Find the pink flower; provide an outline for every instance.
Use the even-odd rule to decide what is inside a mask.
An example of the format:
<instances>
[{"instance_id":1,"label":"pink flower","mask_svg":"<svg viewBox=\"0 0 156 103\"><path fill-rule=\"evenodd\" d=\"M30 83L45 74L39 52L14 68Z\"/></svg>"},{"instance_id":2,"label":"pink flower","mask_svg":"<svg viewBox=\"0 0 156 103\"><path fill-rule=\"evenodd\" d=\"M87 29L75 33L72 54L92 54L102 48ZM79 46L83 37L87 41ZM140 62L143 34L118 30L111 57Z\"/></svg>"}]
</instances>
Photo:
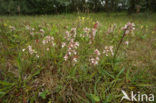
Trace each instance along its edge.
<instances>
[{"instance_id":1,"label":"pink flower","mask_svg":"<svg viewBox=\"0 0 156 103\"><path fill-rule=\"evenodd\" d=\"M44 45L50 42L52 43L52 47L53 46L55 45L54 40L55 39L51 36L46 36L42 42L43 44Z\"/></svg>"},{"instance_id":2,"label":"pink flower","mask_svg":"<svg viewBox=\"0 0 156 103\"><path fill-rule=\"evenodd\" d=\"M135 30L135 24L130 22L128 22L123 28L122 26L122 30L125 30L125 34L129 34L131 32Z\"/></svg>"},{"instance_id":3,"label":"pink flower","mask_svg":"<svg viewBox=\"0 0 156 103\"><path fill-rule=\"evenodd\" d=\"M100 51L97 49L95 49L94 52L96 55L96 56L91 58L89 61L90 61L92 65L98 65L98 64L100 60L99 56L101 55Z\"/></svg>"},{"instance_id":4,"label":"pink flower","mask_svg":"<svg viewBox=\"0 0 156 103\"><path fill-rule=\"evenodd\" d=\"M96 57L96 61L99 61L100 60L99 57Z\"/></svg>"},{"instance_id":5,"label":"pink flower","mask_svg":"<svg viewBox=\"0 0 156 103\"><path fill-rule=\"evenodd\" d=\"M77 57L77 51L76 51L79 46L79 42L75 42L75 38L77 34L76 33L76 28L72 28L70 32L68 31L66 31L66 34L64 38L66 39L67 43L63 42L62 44L62 48L66 46L67 47L67 51L65 57L64 55L64 59L66 62L69 57L71 59L68 59L74 61L72 62L77 62L77 58L74 57Z\"/></svg>"},{"instance_id":6,"label":"pink flower","mask_svg":"<svg viewBox=\"0 0 156 103\"><path fill-rule=\"evenodd\" d=\"M64 38L67 40L71 39L70 38L70 34L69 31L65 31L67 32L64 34L66 34Z\"/></svg>"},{"instance_id":7,"label":"pink flower","mask_svg":"<svg viewBox=\"0 0 156 103\"><path fill-rule=\"evenodd\" d=\"M30 35L34 36L34 32L30 32Z\"/></svg>"},{"instance_id":8,"label":"pink flower","mask_svg":"<svg viewBox=\"0 0 156 103\"><path fill-rule=\"evenodd\" d=\"M67 60L67 56L68 58L70 57L70 58L73 58L74 60L73 61L76 62L77 58L75 58L76 55L77 55L77 52L76 50L79 47L79 42L75 42L74 39L71 39L69 43L68 46L67 46L68 48L67 48L67 52L66 55L64 56L65 61ZM74 56L74 58L73 57ZM63 43L64 44L64 43ZM75 58L75 59L74 58Z\"/></svg>"},{"instance_id":9,"label":"pink flower","mask_svg":"<svg viewBox=\"0 0 156 103\"><path fill-rule=\"evenodd\" d=\"M48 48L45 50L49 51L49 48Z\"/></svg>"},{"instance_id":10,"label":"pink flower","mask_svg":"<svg viewBox=\"0 0 156 103\"><path fill-rule=\"evenodd\" d=\"M112 56L114 55L113 46L105 46L105 50L104 48L103 53L104 54L107 56L109 56L110 53Z\"/></svg>"},{"instance_id":11,"label":"pink flower","mask_svg":"<svg viewBox=\"0 0 156 103\"><path fill-rule=\"evenodd\" d=\"M72 36L75 37L76 37L76 28L72 28L71 31Z\"/></svg>"},{"instance_id":12,"label":"pink flower","mask_svg":"<svg viewBox=\"0 0 156 103\"><path fill-rule=\"evenodd\" d=\"M44 33L46 32L42 29L40 29L41 34L42 33Z\"/></svg>"},{"instance_id":13,"label":"pink flower","mask_svg":"<svg viewBox=\"0 0 156 103\"><path fill-rule=\"evenodd\" d=\"M90 32L90 28L86 28L88 27L84 28L83 29L86 34L88 34Z\"/></svg>"},{"instance_id":14,"label":"pink flower","mask_svg":"<svg viewBox=\"0 0 156 103\"><path fill-rule=\"evenodd\" d=\"M67 53L64 57L64 60L67 61L68 57Z\"/></svg>"},{"instance_id":15,"label":"pink flower","mask_svg":"<svg viewBox=\"0 0 156 103\"><path fill-rule=\"evenodd\" d=\"M84 33L85 34L80 34L80 37L89 37L90 29L90 28L85 27L84 29L83 27Z\"/></svg>"},{"instance_id":16,"label":"pink flower","mask_svg":"<svg viewBox=\"0 0 156 103\"><path fill-rule=\"evenodd\" d=\"M65 35L66 34L64 38L68 41L71 39L75 38L77 33L76 32L76 28L72 28L70 32L68 31L66 31Z\"/></svg>"},{"instance_id":17,"label":"pink flower","mask_svg":"<svg viewBox=\"0 0 156 103\"><path fill-rule=\"evenodd\" d=\"M75 56L73 59L73 62L77 63L75 62L77 62L77 58Z\"/></svg>"},{"instance_id":18,"label":"pink flower","mask_svg":"<svg viewBox=\"0 0 156 103\"><path fill-rule=\"evenodd\" d=\"M64 41L62 44L62 48L63 48L67 45L66 44Z\"/></svg>"},{"instance_id":19,"label":"pink flower","mask_svg":"<svg viewBox=\"0 0 156 103\"><path fill-rule=\"evenodd\" d=\"M71 36L70 35L69 31L67 31L65 32L67 36Z\"/></svg>"},{"instance_id":20,"label":"pink flower","mask_svg":"<svg viewBox=\"0 0 156 103\"><path fill-rule=\"evenodd\" d=\"M33 55L31 54L36 54L38 52L36 51L33 49L32 50L32 46L29 45L28 48L30 54Z\"/></svg>"},{"instance_id":21,"label":"pink flower","mask_svg":"<svg viewBox=\"0 0 156 103\"><path fill-rule=\"evenodd\" d=\"M76 48L79 47L79 42L75 42L75 46Z\"/></svg>"},{"instance_id":22,"label":"pink flower","mask_svg":"<svg viewBox=\"0 0 156 103\"><path fill-rule=\"evenodd\" d=\"M69 56L71 56L72 52L71 54L71 51L68 51Z\"/></svg>"},{"instance_id":23,"label":"pink flower","mask_svg":"<svg viewBox=\"0 0 156 103\"><path fill-rule=\"evenodd\" d=\"M128 45L129 43L129 41L125 41L125 44Z\"/></svg>"},{"instance_id":24,"label":"pink flower","mask_svg":"<svg viewBox=\"0 0 156 103\"><path fill-rule=\"evenodd\" d=\"M98 61L100 61L94 58L91 58L90 60L91 64L96 65L98 65Z\"/></svg>"},{"instance_id":25,"label":"pink flower","mask_svg":"<svg viewBox=\"0 0 156 103\"><path fill-rule=\"evenodd\" d=\"M97 49L94 51L97 56L100 56L101 54L99 50Z\"/></svg>"}]
</instances>

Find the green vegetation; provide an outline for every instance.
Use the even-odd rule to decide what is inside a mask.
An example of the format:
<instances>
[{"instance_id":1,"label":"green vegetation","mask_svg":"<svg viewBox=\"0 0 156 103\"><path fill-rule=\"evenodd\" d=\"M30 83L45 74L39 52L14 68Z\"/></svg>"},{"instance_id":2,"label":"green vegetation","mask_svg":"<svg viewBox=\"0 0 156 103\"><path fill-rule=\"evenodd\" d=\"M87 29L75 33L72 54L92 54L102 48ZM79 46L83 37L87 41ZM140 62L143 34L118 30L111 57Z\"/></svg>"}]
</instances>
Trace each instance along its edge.
<instances>
[{"instance_id":1,"label":"green vegetation","mask_svg":"<svg viewBox=\"0 0 156 103\"><path fill-rule=\"evenodd\" d=\"M123 95L121 91L122 89L128 92L132 91L136 92L141 91L139 92L149 94L151 93L156 94L156 22L156 13L148 16L144 14L135 15L128 16L124 13L116 14L111 14L99 13L93 14L74 14L47 16L14 16L10 17L2 16L0 19L0 102L5 103L79 103L119 103ZM135 25L135 30L126 34L121 42L120 46L118 46L122 36L125 31L120 28L124 27L127 22L133 22ZM117 54L113 56L117 49L119 47Z\"/></svg>"},{"instance_id":2,"label":"green vegetation","mask_svg":"<svg viewBox=\"0 0 156 103\"><path fill-rule=\"evenodd\" d=\"M143 12L156 11L156 0L0 0L0 14L3 15L13 15L17 14L21 15L26 14L32 15L41 14L56 14L63 13L82 12L89 13L92 12L99 12L103 11L109 13L109 12L113 12L128 11L128 14L135 13Z\"/></svg>"}]
</instances>

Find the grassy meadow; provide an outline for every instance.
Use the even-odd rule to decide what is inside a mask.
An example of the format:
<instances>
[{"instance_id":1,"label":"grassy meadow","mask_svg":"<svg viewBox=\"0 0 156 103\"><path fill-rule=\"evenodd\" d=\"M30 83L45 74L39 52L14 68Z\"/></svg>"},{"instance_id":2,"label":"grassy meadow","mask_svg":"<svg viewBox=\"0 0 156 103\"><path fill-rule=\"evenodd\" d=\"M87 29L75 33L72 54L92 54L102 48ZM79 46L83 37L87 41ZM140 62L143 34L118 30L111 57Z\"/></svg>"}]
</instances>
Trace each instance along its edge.
<instances>
[{"instance_id":1,"label":"grassy meadow","mask_svg":"<svg viewBox=\"0 0 156 103\"><path fill-rule=\"evenodd\" d=\"M150 94L151 93L156 94L156 14L149 15L141 14L136 14L129 16L124 13L115 14L95 13L90 14L68 14L54 15L32 16L0 16L0 103L120 103L121 99L123 95L121 90L125 90L127 92L133 91L137 93L139 91L142 93ZM134 23L135 25L132 30L125 34L125 29L121 29L129 22ZM122 103L132 103L125 100Z\"/></svg>"}]
</instances>

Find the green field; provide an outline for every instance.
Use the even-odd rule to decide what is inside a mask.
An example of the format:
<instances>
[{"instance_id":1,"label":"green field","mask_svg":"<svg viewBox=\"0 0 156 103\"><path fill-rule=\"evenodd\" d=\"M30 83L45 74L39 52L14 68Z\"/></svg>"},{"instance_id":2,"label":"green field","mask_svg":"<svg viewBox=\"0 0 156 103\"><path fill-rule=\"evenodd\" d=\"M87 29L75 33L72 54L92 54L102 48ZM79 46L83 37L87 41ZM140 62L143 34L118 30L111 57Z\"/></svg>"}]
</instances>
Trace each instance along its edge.
<instances>
[{"instance_id":1,"label":"green field","mask_svg":"<svg viewBox=\"0 0 156 103\"><path fill-rule=\"evenodd\" d=\"M115 14L97 13L93 14L68 14L54 15L32 16L1 16L0 19L0 103L120 103L121 99L123 95L121 90L125 90L129 94L132 90L136 93L139 92L143 94L156 94L156 14L149 15L143 14L136 14L129 16L124 13ZM130 32L125 35L122 42L120 43L121 39L124 34L125 30L121 29L129 22L133 22L135 25L135 30ZM122 103L133 103L125 100ZM94 25L99 22L98 27Z\"/></svg>"}]
</instances>

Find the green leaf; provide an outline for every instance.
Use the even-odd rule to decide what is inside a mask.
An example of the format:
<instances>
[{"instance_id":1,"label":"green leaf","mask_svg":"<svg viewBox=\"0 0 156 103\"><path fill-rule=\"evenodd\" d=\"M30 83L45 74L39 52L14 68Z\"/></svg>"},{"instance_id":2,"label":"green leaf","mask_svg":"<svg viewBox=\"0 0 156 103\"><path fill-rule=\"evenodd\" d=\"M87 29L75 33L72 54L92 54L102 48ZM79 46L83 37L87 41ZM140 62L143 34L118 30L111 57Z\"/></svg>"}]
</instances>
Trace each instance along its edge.
<instances>
[{"instance_id":1,"label":"green leaf","mask_svg":"<svg viewBox=\"0 0 156 103\"><path fill-rule=\"evenodd\" d=\"M39 75L40 73L43 69L42 67L40 70L39 68L36 72L35 70L35 73L31 74L25 81L24 79L24 83L28 82L30 80L35 76Z\"/></svg>"},{"instance_id":2,"label":"green leaf","mask_svg":"<svg viewBox=\"0 0 156 103\"><path fill-rule=\"evenodd\" d=\"M93 94L90 94L90 95L93 101L94 99L95 102L99 102L100 100L101 99L97 96Z\"/></svg>"},{"instance_id":3,"label":"green leaf","mask_svg":"<svg viewBox=\"0 0 156 103\"><path fill-rule=\"evenodd\" d=\"M98 79L95 83L94 90L94 94L98 95L96 94L98 94L97 89L97 83L100 81L101 77L99 78Z\"/></svg>"},{"instance_id":4,"label":"green leaf","mask_svg":"<svg viewBox=\"0 0 156 103\"><path fill-rule=\"evenodd\" d=\"M136 86L143 87L153 87L151 86L155 87L151 84L136 84Z\"/></svg>"},{"instance_id":5,"label":"green leaf","mask_svg":"<svg viewBox=\"0 0 156 103\"><path fill-rule=\"evenodd\" d=\"M1 98L7 93L4 92L0 92L0 98Z\"/></svg>"},{"instance_id":6,"label":"green leaf","mask_svg":"<svg viewBox=\"0 0 156 103\"><path fill-rule=\"evenodd\" d=\"M122 68L120 72L118 73L116 77L119 78L120 75L124 72L125 68Z\"/></svg>"},{"instance_id":7,"label":"green leaf","mask_svg":"<svg viewBox=\"0 0 156 103\"><path fill-rule=\"evenodd\" d=\"M41 92L39 96L43 99L46 99L46 97L49 92L50 91L46 90L42 92Z\"/></svg>"},{"instance_id":8,"label":"green leaf","mask_svg":"<svg viewBox=\"0 0 156 103\"><path fill-rule=\"evenodd\" d=\"M13 84L14 83L10 83L6 81L0 81L0 84L4 86L12 86Z\"/></svg>"},{"instance_id":9,"label":"green leaf","mask_svg":"<svg viewBox=\"0 0 156 103\"><path fill-rule=\"evenodd\" d=\"M104 69L100 69L100 71L104 76L106 74L107 75L114 79L115 77L105 70Z\"/></svg>"}]
</instances>

